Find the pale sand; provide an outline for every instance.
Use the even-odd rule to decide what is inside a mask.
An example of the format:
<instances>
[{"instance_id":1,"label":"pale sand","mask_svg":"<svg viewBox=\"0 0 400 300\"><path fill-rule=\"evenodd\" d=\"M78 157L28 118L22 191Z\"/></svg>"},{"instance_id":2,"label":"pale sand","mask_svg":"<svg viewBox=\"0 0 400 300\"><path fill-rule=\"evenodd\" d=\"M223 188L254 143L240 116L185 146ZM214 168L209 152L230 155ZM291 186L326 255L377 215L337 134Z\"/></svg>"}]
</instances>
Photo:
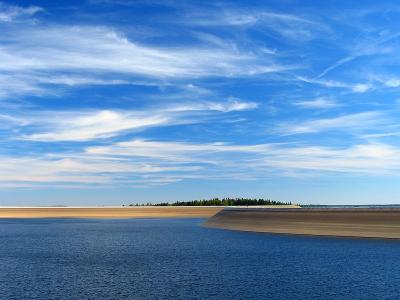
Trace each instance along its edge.
<instances>
[{"instance_id":1,"label":"pale sand","mask_svg":"<svg viewBox=\"0 0 400 300\"><path fill-rule=\"evenodd\" d=\"M260 209L227 209L220 212L206 221L204 225L208 227L245 231L310 235L360 237L400 239L400 209L376 209L372 208L364 209L310 209L302 208L300 209L280 209L276 210Z\"/></svg>"},{"instance_id":2,"label":"pale sand","mask_svg":"<svg viewBox=\"0 0 400 300\"><path fill-rule=\"evenodd\" d=\"M156 207L151 207L11 207L0 207L0 218L208 218L219 212L224 207Z\"/></svg>"}]
</instances>

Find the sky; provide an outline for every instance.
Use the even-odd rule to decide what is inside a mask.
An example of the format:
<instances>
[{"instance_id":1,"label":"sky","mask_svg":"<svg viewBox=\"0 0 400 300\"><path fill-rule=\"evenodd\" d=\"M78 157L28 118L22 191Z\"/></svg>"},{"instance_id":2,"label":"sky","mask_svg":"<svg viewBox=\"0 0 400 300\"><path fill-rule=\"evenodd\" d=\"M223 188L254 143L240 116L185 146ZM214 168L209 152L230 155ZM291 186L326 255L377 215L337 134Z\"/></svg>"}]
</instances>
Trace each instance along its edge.
<instances>
[{"instance_id":1,"label":"sky","mask_svg":"<svg viewBox=\"0 0 400 300\"><path fill-rule=\"evenodd\" d=\"M35 1L0 1L0 205L106 205L200 199L215 197L252 197L307 204L381 204L400 203L400 31L400 6L397 1L199 1L137 0Z\"/></svg>"}]
</instances>

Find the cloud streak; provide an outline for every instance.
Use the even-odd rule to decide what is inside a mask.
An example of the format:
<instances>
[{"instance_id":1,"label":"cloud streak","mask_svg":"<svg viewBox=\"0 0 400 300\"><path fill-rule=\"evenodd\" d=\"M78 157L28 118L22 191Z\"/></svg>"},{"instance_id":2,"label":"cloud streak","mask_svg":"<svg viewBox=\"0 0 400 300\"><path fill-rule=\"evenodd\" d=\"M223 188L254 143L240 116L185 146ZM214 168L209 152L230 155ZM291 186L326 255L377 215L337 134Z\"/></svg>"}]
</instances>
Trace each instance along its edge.
<instances>
[{"instance_id":1,"label":"cloud streak","mask_svg":"<svg viewBox=\"0 0 400 300\"><path fill-rule=\"evenodd\" d=\"M334 100L320 97L313 100L298 101L293 103L296 106L306 109L326 109L338 107L340 106L340 104Z\"/></svg>"},{"instance_id":2,"label":"cloud streak","mask_svg":"<svg viewBox=\"0 0 400 300\"><path fill-rule=\"evenodd\" d=\"M15 30L12 37L7 37L8 45L0 49L0 57L4 62L0 67L3 72L22 71L74 71L82 73L87 70L102 72L111 72L133 74L153 77L170 78L213 76L232 76L284 71L287 67L271 64L259 64L258 58L249 53L242 53L215 48L189 47L176 47L164 48L136 43L119 33L109 28L88 26L56 26L58 27L44 28L40 27L26 30Z\"/></svg>"},{"instance_id":3,"label":"cloud streak","mask_svg":"<svg viewBox=\"0 0 400 300\"><path fill-rule=\"evenodd\" d=\"M374 87L369 83L349 83L331 80L315 79L302 76L298 76L297 79L303 82L311 84L315 84L330 88L343 88L351 91L357 93L364 93L368 91Z\"/></svg>"},{"instance_id":4,"label":"cloud streak","mask_svg":"<svg viewBox=\"0 0 400 300\"><path fill-rule=\"evenodd\" d=\"M374 111L370 112L364 112L352 114L329 118L309 120L303 122L284 124L279 127L278 131L284 134L290 135L297 134L317 133L335 130L344 130L348 132L356 130L369 130L372 126L381 125L385 123L384 117L382 112L377 112Z\"/></svg>"},{"instance_id":5,"label":"cloud streak","mask_svg":"<svg viewBox=\"0 0 400 300\"><path fill-rule=\"evenodd\" d=\"M139 43L113 28L98 26L63 26L59 25L45 26L41 24L35 24L28 27L21 27L17 25L11 27L3 28L4 32L0 39L0 71L5 75L0 79L6 83L0 90L0 97L8 97L20 94L39 94L48 89L47 85L65 85L69 86L86 85L128 84L139 79L150 81L161 80L186 80L191 78L218 77L238 77L285 72L299 67L287 64L282 64L272 58L267 60L250 51L240 51L236 49L220 47L207 43L203 43L199 45L172 45L163 47L156 45Z\"/></svg>"},{"instance_id":6,"label":"cloud streak","mask_svg":"<svg viewBox=\"0 0 400 300\"><path fill-rule=\"evenodd\" d=\"M325 32L329 30L327 26L314 20L310 20L306 18L292 14L273 11L263 9L256 11L249 10L231 9L225 8L216 13L215 10L213 12L191 13L186 16L186 24L191 26L210 27L231 27L250 28L255 27L265 29L279 36L292 40L299 41L303 40L305 41L310 40L317 36L322 32Z\"/></svg>"},{"instance_id":7,"label":"cloud streak","mask_svg":"<svg viewBox=\"0 0 400 300\"><path fill-rule=\"evenodd\" d=\"M215 113L223 113L238 112L253 109L257 107L257 103L241 101L236 99L225 102L205 102L200 104L186 103L139 110L124 111L118 110L103 110L81 111L41 112L24 118L18 119L12 116L6 116L0 117L6 121L15 123L15 119L20 121L15 125L25 126L29 125L31 133L19 137L19 139L34 141L54 142L61 141L68 141L77 142L108 138L120 135L129 132L133 132L142 131L151 127L163 127L173 125L181 125L205 122L208 115Z\"/></svg>"},{"instance_id":8,"label":"cloud streak","mask_svg":"<svg viewBox=\"0 0 400 300\"><path fill-rule=\"evenodd\" d=\"M400 169L399 148L384 144L359 144L346 148L338 149L327 147L298 147L282 149L276 151L272 158L266 157L257 163L265 167L278 168L295 174L302 170L314 172L319 175L328 172L337 172L351 174L380 175L392 175L399 174Z\"/></svg>"},{"instance_id":9,"label":"cloud streak","mask_svg":"<svg viewBox=\"0 0 400 300\"><path fill-rule=\"evenodd\" d=\"M0 22L8 23L20 20L26 18L28 18L42 11L43 9L37 6L22 7L18 6L8 5L2 2L0 2Z\"/></svg>"}]
</instances>

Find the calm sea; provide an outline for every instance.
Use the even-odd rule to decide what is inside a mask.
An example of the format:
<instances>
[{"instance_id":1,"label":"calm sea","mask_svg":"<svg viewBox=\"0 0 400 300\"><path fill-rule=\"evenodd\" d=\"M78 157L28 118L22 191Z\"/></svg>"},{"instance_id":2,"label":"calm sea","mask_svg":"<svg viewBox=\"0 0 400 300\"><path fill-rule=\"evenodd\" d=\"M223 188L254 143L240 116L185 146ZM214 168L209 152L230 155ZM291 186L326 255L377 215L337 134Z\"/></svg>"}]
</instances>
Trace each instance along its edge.
<instances>
[{"instance_id":1,"label":"calm sea","mask_svg":"<svg viewBox=\"0 0 400 300\"><path fill-rule=\"evenodd\" d=\"M22 219L18 220L0 220L0 299L400 299L400 242L395 241L335 238L319 238L251 233L228 231L200 227L202 219L134 219L126 220Z\"/></svg>"}]
</instances>

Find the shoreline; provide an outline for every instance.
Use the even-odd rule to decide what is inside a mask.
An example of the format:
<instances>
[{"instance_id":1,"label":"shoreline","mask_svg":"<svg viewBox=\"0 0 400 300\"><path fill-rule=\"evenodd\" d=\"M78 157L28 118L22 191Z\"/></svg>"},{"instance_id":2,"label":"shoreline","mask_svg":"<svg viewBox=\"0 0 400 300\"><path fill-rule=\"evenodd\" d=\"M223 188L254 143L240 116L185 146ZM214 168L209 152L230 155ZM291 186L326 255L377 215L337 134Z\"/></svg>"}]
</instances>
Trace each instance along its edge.
<instances>
[{"instance_id":1,"label":"shoreline","mask_svg":"<svg viewBox=\"0 0 400 300\"><path fill-rule=\"evenodd\" d=\"M137 207L0 207L0 219L25 218L101 218L105 219L128 218L208 218L219 212L223 208L211 207L198 208L190 207L156 207L141 206Z\"/></svg>"},{"instance_id":2,"label":"shoreline","mask_svg":"<svg viewBox=\"0 0 400 300\"><path fill-rule=\"evenodd\" d=\"M345 209L314 209L301 208L296 210L280 209L273 210L263 209L251 209L247 210L239 209L226 209L221 211L206 221L203 226L222 229L265 233L316 236L371 238L400 239L400 209L392 208L367 208L359 209L355 208Z\"/></svg>"},{"instance_id":3,"label":"shoreline","mask_svg":"<svg viewBox=\"0 0 400 300\"><path fill-rule=\"evenodd\" d=\"M17 218L106 218L191 218L209 218L226 208L230 208L232 207L220 206L107 206L79 206L63 207L59 206L39 207L4 207L0 207L0 219ZM275 208L278 206L269 206L269 208ZM242 209L248 209L244 207L239 207ZM288 207L292 206L284 206Z\"/></svg>"}]
</instances>

